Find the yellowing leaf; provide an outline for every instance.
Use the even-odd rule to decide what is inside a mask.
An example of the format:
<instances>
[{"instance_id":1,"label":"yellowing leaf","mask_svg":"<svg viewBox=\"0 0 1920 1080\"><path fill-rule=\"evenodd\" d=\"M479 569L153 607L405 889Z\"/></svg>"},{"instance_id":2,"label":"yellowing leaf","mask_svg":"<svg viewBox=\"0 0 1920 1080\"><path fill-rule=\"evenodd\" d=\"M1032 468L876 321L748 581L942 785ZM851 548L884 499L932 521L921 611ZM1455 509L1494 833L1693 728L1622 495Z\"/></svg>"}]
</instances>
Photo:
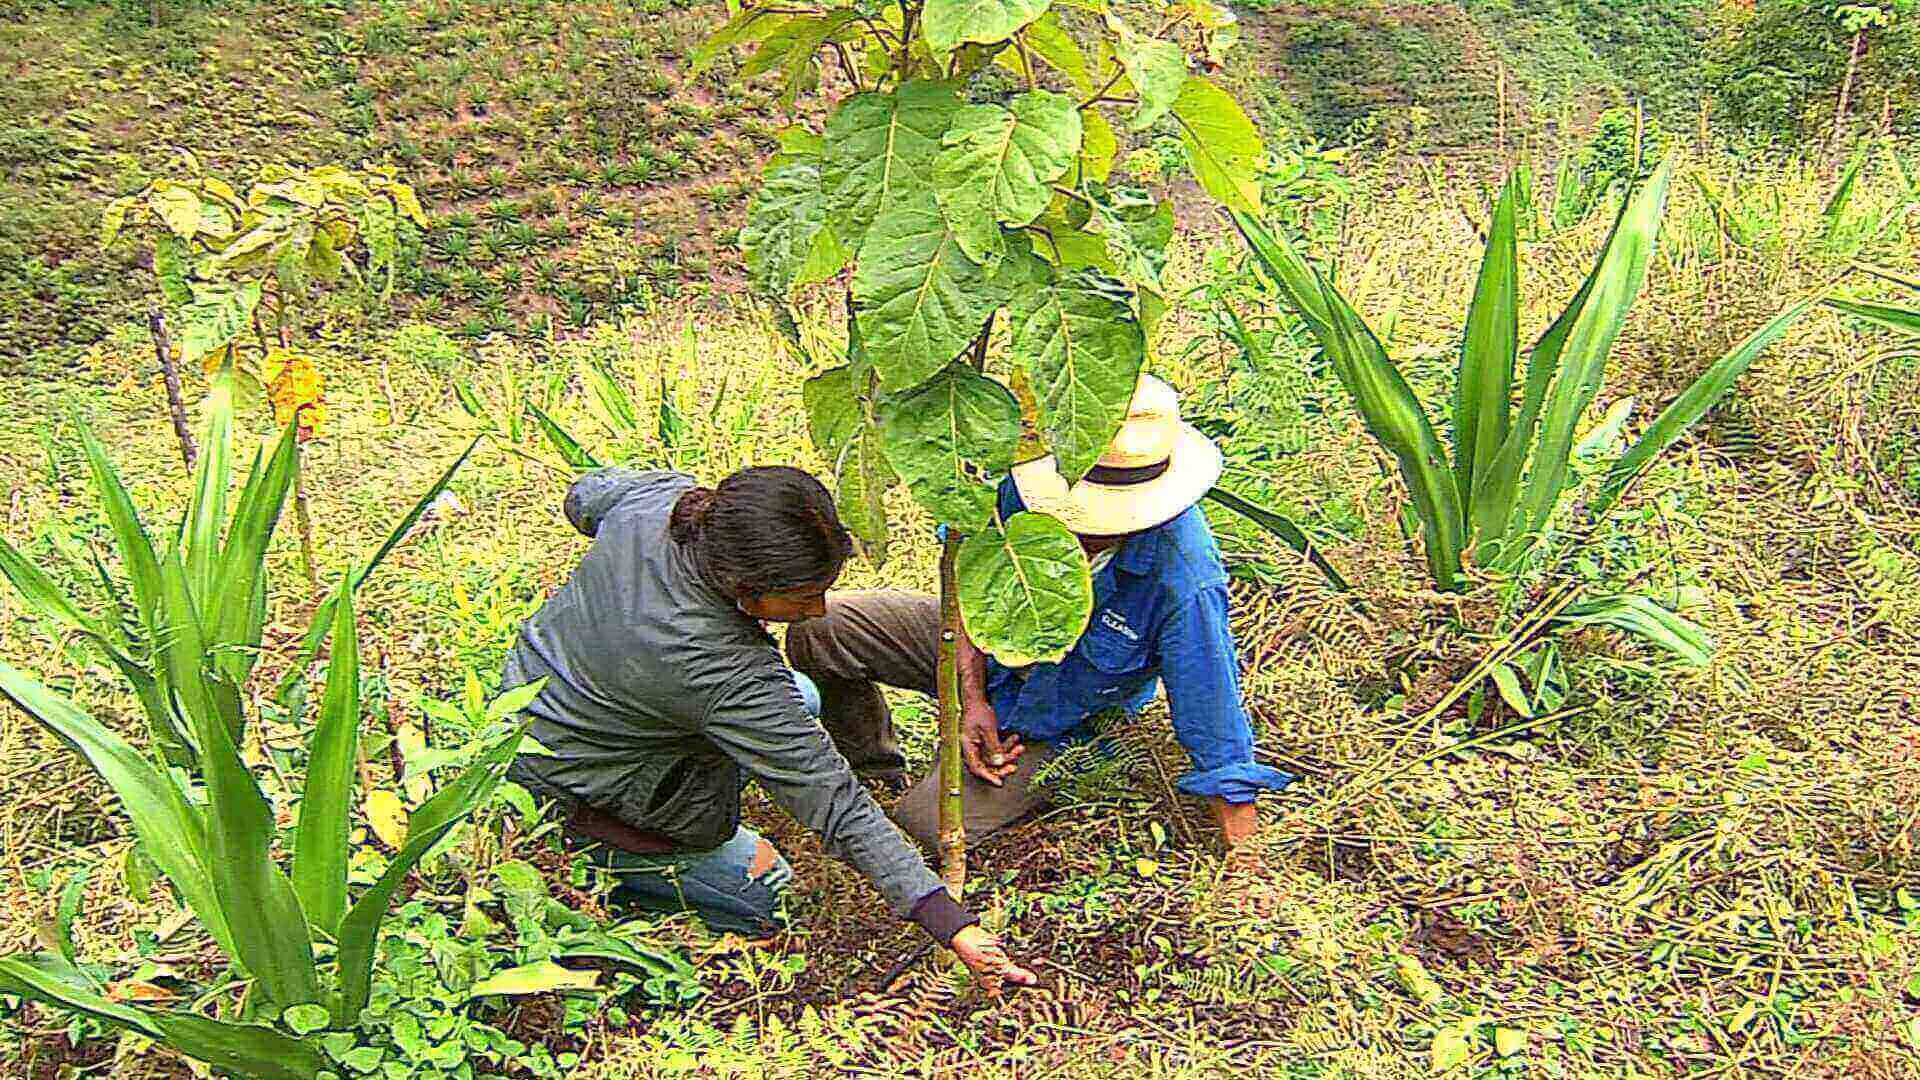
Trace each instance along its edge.
<instances>
[{"instance_id":1,"label":"yellowing leaf","mask_svg":"<svg viewBox=\"0 0 1920 1080\"><path fill-rule=\"evenodd\" d=\"M105 248L111 245L123 228L127 214L137 200L137 196L123 196L110 202L103 213L100 234L100 247Z\"/></svg>"},{"instance_id":2,"label":"yellowing leaf","mask_svg":"<svg viewBox=\"0 0 1920 1080\"><path fill-rule=\"evenodd\" d=\"M408 826L406 809L398 795L388 789L376 789L368 795L364 808L368 821L375 834L386 846L395 851L402 849L406 841Z\"/></svg>"},{"instance_id":3,"label":"yellowing leaf","mask_svg":"<svg viewBox=\"0 0 1920 1080\"><path fill-rule=\"evenodd\" d=\"M1434 1072L1446 1072L1466 1064L1472 1057L1470 1038L1472 1027L1470 1023L1458 1023L1441 1027L1435 1034L1431 1047L1431 1066Z\"/></svg>"},{"instance_id":4,"label":"yellowing leaf","mask_svg":"<svg viewBox=\"0 0 1920 1080\"><path fill-rule=\"evenodd\" d=\"M424 802L431 793L431 784L425 770L417 769L411 764L426 754L427 746L424 734L419 727L403 720L396 727L395 738L407 767L403 784L407 797L416 804Z\"/></svg>"},{"instance_id":5,"label":"yellowing leaf","mask_svg":"<svg viewBox=\"0 0 1920 1080\"><path fill-rule=\"evenodd\" d=\"M1528 1040L1525 1028L1499 1026L1494 1029L1494 1044L1496 1052L1500 1057L1507 1058L1518 1056L1526 1050Z\"/></svg>"},{"instance_id":6,"label":"yellowing leaf","mask_svg":"<svg viewBox=\"0 0 1920 1080\"><path fill-rule=\"evenodd\" d=\"M202 222L201 205L198 193L189 187L163 180L155 182L149 204L171 231L185 239L191 239L200 229Z\"/></svg>"},{"instance_id":7,"label":"yellowing leaf","mask_svg":"<svg viewBox=\"0 0 1920 1080\"><path fill-rule=\"evenodd\" d=\"M1396 978L1409 995L1426 1007L1434 1007L1444 998L1444 988L1435 980L1416 956L1402 952L1395 957L1395 972Z\"/></svg>"},{"instance_id":8,"label":"yellowing leaf","mask_svg":"<svg viewBox=\"0 0 1920 1080\"><path fill-rule=\"evenodd\" d=\"M1159 872L1159 865L1156 860L1143 857L1136 859L1135 866L1136 871L1141 877L1148 878L1154 877Z\"/></svg>"},{"instance_id":9,"label":"yellowing leaf","mask_svg":"<svg viewBox=\"0 0 1920 1080\"><path fill-rule=\"evenodd\" d=\"M298 418L300 426L299 436L303 441L321 434L326 415L321 377L311 358L291 350L275 348L268 351L261 364L261 377L274 408L276 422L284 426Z\"/></svg>"},{"instance_id":10,"label":"yellowing leaf","mask_svg":"<svg viewBox=\"0 0 1920 1080\"><path fill-rule=\"evenodd\" d=\"M593 970L574 970L562 967L549 959L502 971L473 985L468 992L469 997L497 995L523 995L566 990L592 990L598 988L601 973Z\"/></svg>"},{"instance_id":11,"label":"yellowing leaf","mask_svg":"<svg viewBox=\"0 0 1920 1080\"><path fill-rule=\"evenodd\" d=\"M383 186L401 214L422 228L427 227L429 223L415 192L410 185L399 182L389 182Z\"/></svg>"}]
</instances>

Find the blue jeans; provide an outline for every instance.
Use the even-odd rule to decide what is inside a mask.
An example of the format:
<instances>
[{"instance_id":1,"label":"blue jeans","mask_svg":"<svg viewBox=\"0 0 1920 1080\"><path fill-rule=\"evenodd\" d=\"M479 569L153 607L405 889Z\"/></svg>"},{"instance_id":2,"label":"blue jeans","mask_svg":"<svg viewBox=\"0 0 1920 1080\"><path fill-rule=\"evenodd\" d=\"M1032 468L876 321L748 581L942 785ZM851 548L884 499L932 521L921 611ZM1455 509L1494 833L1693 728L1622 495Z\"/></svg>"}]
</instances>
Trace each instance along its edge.
<instances>
[{"instance_id":1,"label":"blue jeans","mask_svg":"<svg viewBox=\"0 0 1920 1080\"><path fill-rule=\"evenodd\" d=\"M643 855L603 848L594 853L597 862L618 879L611 898L618 904L643 910L671 912L693 911L713 930L761 936L779 931L783 922L782 899L794 872L776 848L753 830L742 826L723 844L711 850L655 855ZM820 709L820 693L812 681L796 671L794 677L805 707L817 719Z\"/></svg>"}]
</instances>

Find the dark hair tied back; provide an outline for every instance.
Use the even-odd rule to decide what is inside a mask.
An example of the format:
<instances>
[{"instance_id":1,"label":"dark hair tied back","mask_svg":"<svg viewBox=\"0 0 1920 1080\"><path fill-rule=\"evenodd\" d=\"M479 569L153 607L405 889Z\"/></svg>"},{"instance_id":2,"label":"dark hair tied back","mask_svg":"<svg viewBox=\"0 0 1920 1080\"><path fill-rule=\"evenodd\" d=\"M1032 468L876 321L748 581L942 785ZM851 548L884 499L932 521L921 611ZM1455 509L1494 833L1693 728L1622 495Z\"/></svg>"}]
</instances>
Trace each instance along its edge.
<instances>
[{"instance_id":1,"label":"dark hair tied back","mask_svg":"<svg viewBox=\"0 0 1920 1080\"><path fill-rule=\"evenodd\" d=\"M669 523L670 536L678 543L690 544L696 541L710 516L717 493L712 488L696 487L682 494L673 507Z\"/></svg>"},{"instance_id":2,"label":"dark hair tied back","mask_svg":"<svg viewBox=\"0 0 1920 1080\"><path fill-rule=\"evenodd\" d=\"M839 520L831 496L817 479L802 470L781 466L747 468L725 478L714 488L692 488L680 496L672 511L668 529L673 540L687 549L705 581L731 597L742 598L832 584L852 552L852 539Z\"/></svg>"}]
</instances>

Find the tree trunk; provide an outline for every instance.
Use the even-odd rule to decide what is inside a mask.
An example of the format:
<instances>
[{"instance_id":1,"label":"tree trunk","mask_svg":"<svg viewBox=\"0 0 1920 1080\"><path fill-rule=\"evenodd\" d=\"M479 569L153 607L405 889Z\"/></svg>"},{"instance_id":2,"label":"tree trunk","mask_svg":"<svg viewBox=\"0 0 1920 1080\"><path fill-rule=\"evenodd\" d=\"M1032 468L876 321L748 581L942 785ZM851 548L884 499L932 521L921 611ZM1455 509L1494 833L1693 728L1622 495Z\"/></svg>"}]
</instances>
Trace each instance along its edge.
<instances>
[{"instance_id":1,"label":"tree trunk","mask_svg":"<svg viewBox=\"0 0 1920 1080\"><path fill-rule=\"evenodd\" d=\"M1859 67L1865 55L1867 46L1866 31L1864 27L1855 33L1845 74L1839 92L1831 139L1830 170L1837 169L1845 141L1846 120L1851 108L1853 90Z\"/></svg>"},{"instance_id":2,"label":"tree trunk","mask_svg":"<svg viewBox=\"0 0 1920 1080\"><path fill-rule=\"evenodd\" d=\"M184 463L190 475L194 470L197 456L184 403L179 373L173 359L172 346L162 311L158 305L149 305L148 321L156 355L162 375L173 427L180 445Z\"/></svg>"},{"instance_id":3,"label":"tree trunk","mask_svg":"<svg viewBox=\"0 0 1920 1080\"><path fill-rule=\"evenodd\" d=\"M943 544L940 566L941 631L938 652L937 685L939 746L939 841L943 881L956 902L961 899L966 873L966 849L963 810L963 785L957 645L961 627L957 598L957 554L961 539L950 530Z\"/></svg>"}]
</instances>

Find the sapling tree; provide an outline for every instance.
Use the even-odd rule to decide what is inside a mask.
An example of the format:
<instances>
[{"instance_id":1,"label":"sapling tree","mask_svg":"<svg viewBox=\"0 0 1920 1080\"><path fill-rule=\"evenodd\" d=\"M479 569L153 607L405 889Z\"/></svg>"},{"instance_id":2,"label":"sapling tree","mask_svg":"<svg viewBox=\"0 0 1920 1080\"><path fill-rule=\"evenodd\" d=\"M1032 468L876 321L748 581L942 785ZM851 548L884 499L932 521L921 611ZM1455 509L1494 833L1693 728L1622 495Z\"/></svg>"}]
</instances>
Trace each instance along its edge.
<instances>
[{"instance_id":1,"label":"sapling tree","mask_svg":"<svg viewBox=\"0 0 1920 1080\"><path fill-rule=\"evenodd\" d=\"M318 291L350 278L371 289L382 274L381 296L391 289L400 220L425 228L427 221L415 192L388 167L354 171L331 165L304 171L277 164L265 167L244 197L229 183L206 172L193 154L182 151L173 174L156 179L140 191L111 201L100 226L103 249L128 234L150 245L151 264L160 296L149 308L149 321L173 424L188 470L195 467L196 449L191 438L179 368L199 362L210 380L226 381L241 398L267 395L279 425L297 424L302 444L323 431L325 408L322 383L311 359L295 349L299 310ZM295 490L295 504L309 584L316 584L304 490Z\"/></svg>"},{"instance_id":2,"label":"sapling tree","mask_svg":"<svg viewBox=\"0 0 1920 1080\"><path fill-rule=\"evenodd\" d=\"M1086 625L1092 601L1089 565L1075 537L1055 518L1032 512L1000 517L993 483L1017 461L1051 453L1069 484L1095 464L1123 418L1166 301L1161 277L1174 220L1167 202L1110 176L1122 133L1172 130L1201 189L1231 210L1258 212L1263 148L1255 126L1232 97L1204 75L1233 28L1230 12L1205 0L1136 5L1125 14L1104 4L1042 0L821 0L741 6L701 51L701 67L732 46L752 46L741 73L784 75L786 100L814 92L829 106L821 130L793 125L766 166L741 235L751 282L792 326L790 303L809 290L844 291L849 316L845 359L812 375L803 387L813 440L832 468L842 519L874 559L882 559L890 532L883 495L899 484L943 527L939 696L944 878L957 893L964 879L956 646L963 632L981 649L1012 666L1062 659Z\"/></svg>"}]
</instances>

